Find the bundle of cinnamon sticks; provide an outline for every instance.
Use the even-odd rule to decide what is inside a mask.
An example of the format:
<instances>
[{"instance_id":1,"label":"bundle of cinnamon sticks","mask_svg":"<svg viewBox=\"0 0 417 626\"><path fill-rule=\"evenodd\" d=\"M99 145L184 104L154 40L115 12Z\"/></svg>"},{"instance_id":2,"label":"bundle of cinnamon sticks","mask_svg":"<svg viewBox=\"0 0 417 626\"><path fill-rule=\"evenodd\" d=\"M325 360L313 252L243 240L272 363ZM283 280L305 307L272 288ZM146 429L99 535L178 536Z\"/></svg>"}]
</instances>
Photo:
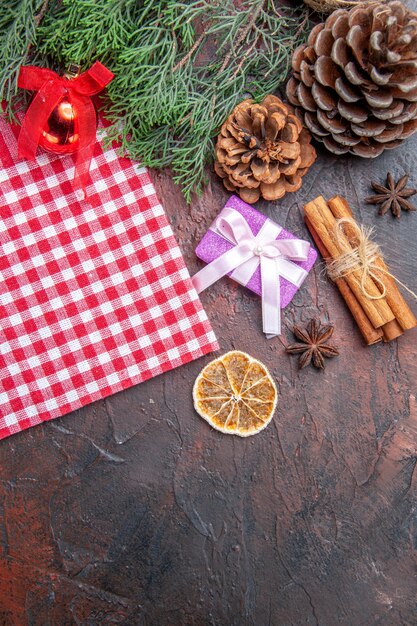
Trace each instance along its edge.
<instances>
[{"instance_id":1,"label":"bundle of cinnamon sticks","mask_svg":"<svg viewBox=\"0 0 417 626\"><path fill-rule=\"evenodd\" d=\"M367 345L372 345L382 340L390 341L401 335L404 331L417 326L417 320L399 291L396 282L389 272L380 254L373 262L371 275L364 276L360 266L334 281L352 314ZM350 246L352 250L359 245L357 229L344 222L343 234L335 237L335 230L339 220L352 220L352 212L346 200L340 196L336 196L327 202L320 196L305 205L305 221L319 251L327 263L339 258Z\"/></svg>"}]
</instances>

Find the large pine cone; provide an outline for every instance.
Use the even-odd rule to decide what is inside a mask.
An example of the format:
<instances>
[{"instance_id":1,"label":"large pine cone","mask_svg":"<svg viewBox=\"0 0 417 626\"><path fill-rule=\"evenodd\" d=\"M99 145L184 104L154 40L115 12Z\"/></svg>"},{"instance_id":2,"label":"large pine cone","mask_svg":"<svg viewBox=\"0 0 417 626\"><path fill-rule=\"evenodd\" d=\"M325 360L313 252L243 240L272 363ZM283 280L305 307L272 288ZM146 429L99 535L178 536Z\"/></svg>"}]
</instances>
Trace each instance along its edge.
<instances>
[{"instance_id":1,"label":"large pine cone","mask_svg":"<svg viewBox=\"0 0 417 626\"><path fill-rule=\"evenodd\" d=\"M336 154L350 152L363 157L376 157L386 149L395 147L417 130L417 14L410 11L399 0L384 4L361 5L348 10L340 9L331 14L325 22L314 27L306 43L295 51L292 62L294 73L287 85L287 97L296 108L296 113L317 139L323 142L330 151Z\"/></svg>"},{"instance_id":2,"label":"large pine cone","mask_svg":"<svg viewBox=\"0 0 417 626\"><path fill-rule=\"evenodd\" d=\"M275 200L281 198L286 193L298 190L301 186L301 178L316 159L316 152L310 144L311 136L294 115L291 108L286 105L277 97L269 95L258 105L251 100L246 100L237 105L222 127L216 146L216 155L215 170L222 179L227 189L238 193L243 200L249 203L255 203L261 196L267 200Z\"/></svg>"}]
</instances>

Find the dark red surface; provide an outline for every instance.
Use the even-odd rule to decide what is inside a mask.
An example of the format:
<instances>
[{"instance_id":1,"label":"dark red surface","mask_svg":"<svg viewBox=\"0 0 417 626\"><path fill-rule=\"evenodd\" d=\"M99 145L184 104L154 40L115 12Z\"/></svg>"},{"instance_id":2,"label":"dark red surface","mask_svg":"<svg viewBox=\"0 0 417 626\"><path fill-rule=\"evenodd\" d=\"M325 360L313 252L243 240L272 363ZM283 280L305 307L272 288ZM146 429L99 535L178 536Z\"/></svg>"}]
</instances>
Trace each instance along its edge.
<instances>
[{"instance_id":1,"label":"dark red surface","mask_svg":"<svg viewBox=\"0 0 417 626\"><path fill-rule=\"evenodd\" d=\"M201 295L223 350L241 349L265 362L279 384L279 408L269 428L253 438L239 439L213 431L193 410L191 394L194 379L209 358L204 358L66 416L0 442L1 493L0 506L0 625L13 626L121 625L126 626L336 626L411 626L416 624L416 578L417 330L390 344L365 348L337 290L325 278L319 263L284 314L284 335L268 341L262 336L260 298L225 278ZM417 139L411 139L400 148L373 161L328 156L321 151L301 190L276 203L259 203L258 208L299 236L308 237L301 216L301 205L321 193L328 197L338 193L348 198L358 219L376 227L375 238L383 248L392 272L417 292L416 259L417 214L404 214L399 222L388 216L380 219L362 199L370 194L369 180L383 181L388 168L398 177L411 171L411 184L417 186ZM193 274L200 266L193 249L228 196L213 174L203 197L187 207L168 173L153 173L153 179ZM298 372L295 359L284 352L293 322L304 322L314 315L333 323L340 356L328 362L325 372L308 369Z\"/></svg>"}]
</instances>

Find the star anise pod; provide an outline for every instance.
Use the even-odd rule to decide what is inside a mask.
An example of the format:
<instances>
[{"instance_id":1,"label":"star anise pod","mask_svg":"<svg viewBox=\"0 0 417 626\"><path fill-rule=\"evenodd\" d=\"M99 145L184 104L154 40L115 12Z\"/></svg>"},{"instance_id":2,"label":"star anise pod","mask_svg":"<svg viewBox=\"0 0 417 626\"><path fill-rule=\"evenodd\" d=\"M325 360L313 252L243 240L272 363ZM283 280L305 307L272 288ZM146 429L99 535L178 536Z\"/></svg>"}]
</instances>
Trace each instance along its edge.
<instances>
[{"instance_id":1,"label":"star anise pod","mask_svg":"<svg viewBox=\"0 0 417 626\"><path fill-rule=\"evenodd\" d=\"M298 326L293 326L293 334L300 341L290 345L285 350L290 354L300 354L298 364L300 369L305 367L312 362L315 367L321 369L325 369L325 358L336 357L339 353L336 347L327 343L328 339L332 336L334 329L333 325L321 325L320 321L312 318L305 329Z\"/></svg>"},{"instance_id":2,"label":"star anise pod","mask_svg":"<svg viewBox=\"0 0 417 626\"><path fill-rule=\"evenodd\" d=\"M410 175L404 175L396 184L391 173L387 173L387 178L386 187L376 182L371 182L372 188L378 193L365 199L366 203L371 204L380 205L378 213L383 216L390 208L395 217L399 219L401 215L401 210L411 211L415 211L417 208L406 199L417 193L417 189L409 188L405 188Z\"/></svg>"}]
</instances>

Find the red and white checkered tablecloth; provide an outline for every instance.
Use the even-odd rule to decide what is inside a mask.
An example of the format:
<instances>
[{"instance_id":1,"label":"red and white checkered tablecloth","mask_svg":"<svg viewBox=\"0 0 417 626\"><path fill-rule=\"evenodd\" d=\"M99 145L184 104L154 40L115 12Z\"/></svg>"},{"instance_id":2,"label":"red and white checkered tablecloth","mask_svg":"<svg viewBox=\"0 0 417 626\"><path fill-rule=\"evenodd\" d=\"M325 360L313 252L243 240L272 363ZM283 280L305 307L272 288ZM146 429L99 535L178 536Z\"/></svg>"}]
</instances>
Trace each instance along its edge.
<instances>
[{"instance_id":1,"label":"red and white checkered tablecloth","mask_svg":"<svg viewBox=\"0 0 417 626\"><path fill-rule=\"evenodd\" d=\"M104 151L97 142L91 166L91 183L87 189L88 200L78 202L72 188L74 167L72 158L39 153L36 163L17 160L16 130L0 121L0 438L64 414L190 361L218 348L215 337L190 278L181 253L146 170L117 155L113 149Z\"/></svg>"}]
</instances>

